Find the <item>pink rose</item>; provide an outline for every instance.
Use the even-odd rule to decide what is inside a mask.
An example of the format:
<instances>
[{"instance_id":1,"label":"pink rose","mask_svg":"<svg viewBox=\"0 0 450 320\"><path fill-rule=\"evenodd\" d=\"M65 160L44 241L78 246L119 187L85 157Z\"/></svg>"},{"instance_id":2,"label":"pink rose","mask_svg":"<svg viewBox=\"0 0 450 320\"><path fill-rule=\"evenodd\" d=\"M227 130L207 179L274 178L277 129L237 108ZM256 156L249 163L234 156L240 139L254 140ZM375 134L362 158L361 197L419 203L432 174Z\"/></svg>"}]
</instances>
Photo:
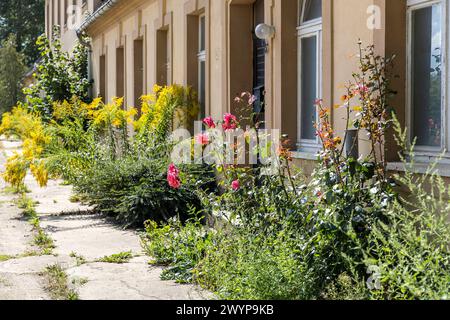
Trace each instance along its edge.
<instances>
[{"instance_id":1,"label":"pink rose","mask_svg":"<svg viewBox=\"0 0 450 320\"><path fill-rule=\"evenodd\" d=\"M169 165L167 176L167 180L171 188L178 189L181 187L181 181L179 177L179 170L173 163Z\"/></svg>"},{"instance_id":2,"label":"pink rose","mask_svg":"<svg viewBox=\"0 0 450 320\"><path fill-rule=\"evenodd\" d=\"M236 116L233 115L229 113L227 113L224 115L224 119L223 128L225 131L229 130L233 130L237 129L238 124Z\"/></svg>"},{"instance_id":3,"label":"pink rose","mask_svg":"<svg viewBox=\"0 0 450 320\"><path fill-rule=\"evenodd\" d=\"M204 146L209 144L209 138L207 134L205 133L201 133L196 136L196 142L201 145Z\"/></svg>"},{"instance_id":4,"label":"pink rose","mask_svg":"<svg viewBox=\"0 0 450 320\"><path fill-rule=\"evenodd\" d=\"M203 122L208 128L216 128L216 125L213 119L211 118L213 117L208 117L204 119Z\"/></svg>"},{"instance_id":5,"label":"pink rose","mask_svg":"<svg viewBox=\"0 0 450 320\"><path fill-rule=\"evenodd\" d=\"M236 191L238 191L240 188L240 184L239 180L234 180L236 181L233 181L231 185L233 190Z\"/></svg>"}]
</instances>

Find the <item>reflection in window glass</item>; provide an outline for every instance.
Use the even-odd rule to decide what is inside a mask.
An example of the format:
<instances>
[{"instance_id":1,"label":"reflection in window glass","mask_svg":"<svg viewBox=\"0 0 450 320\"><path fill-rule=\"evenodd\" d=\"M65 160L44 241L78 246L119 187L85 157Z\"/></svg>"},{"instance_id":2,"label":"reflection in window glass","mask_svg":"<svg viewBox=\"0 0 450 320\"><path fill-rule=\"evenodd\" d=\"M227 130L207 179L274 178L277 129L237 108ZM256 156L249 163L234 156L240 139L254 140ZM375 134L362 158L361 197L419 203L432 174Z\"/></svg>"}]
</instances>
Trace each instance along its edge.
<instances>
[{"instance_id":1,"label":"reflection in window glass","mask_svg":"<svg viewBox=\"0 0 450 320\"><path fill-rule=\"evenodd\" d=\"M200 117L203 118L206 116L206 17L203 15L199 17L199 37L198 60L198 93L199 103L201 108Z\"/></svg>"},{"instance_id":2,"label":"reflection in window glass","mask_svg":"<svg viewBox=\"0 0 450 320\"><path fill-rule=\"evenodd\" d=\"M200 19L200 51L205 51L206 47L205 46L205 38L206 36L205 27L206 20L205 16L201 16Z\"/></svg>"},{"instance_id":3,"label":"reflection in window glass","mask_svg":"<svg viewBox=\"0 0 450 320\"><path fill-rule=\"evenodd\" d=\"M199 94L201 110L201 114L202 118L206 116L205 112L206 98L206 66L205 61L201 61L200 64L200 75L199 84L200 88L199 89Z\"/></svg>"},{"instance_id":4,"label":"reflection in window glass","mask_svg":"<svg viewBox=\"0 0 450 320\"><path fill-rule=\"evenodd\" d=\"M304 11L304 15L303 22L305 22L316 19L322 17L322 0L306 0Z\"/></svg>"},{"instance_id":5,"label":"reflection in window glass","mask_svg":"<svg viewBox=\"0 0 450 320\"><path fill-rule=\"evenodd\" d=\"M415 10L412 13L412 108L412 129L413 137L417 137L417 144L423 146L440 147L442 142L441 138L442 102L442 32L441 28L442 20L440 3L432 6Z\"/></svg>"},{"instance_id":6,"label":"reflection in window glass","mask_svg":"<svg viewBox=\"0 0 450 320\"><path fill-rule=\"evenodd\" d=\"M314 102L317 98L318 93L317 92L317 36L302 38L301 41L301 103L302 116L301 137L302 139L313 140L315 139L315 131L314 124L316 121L316 110Z\"/></svg>"}]
</instances>

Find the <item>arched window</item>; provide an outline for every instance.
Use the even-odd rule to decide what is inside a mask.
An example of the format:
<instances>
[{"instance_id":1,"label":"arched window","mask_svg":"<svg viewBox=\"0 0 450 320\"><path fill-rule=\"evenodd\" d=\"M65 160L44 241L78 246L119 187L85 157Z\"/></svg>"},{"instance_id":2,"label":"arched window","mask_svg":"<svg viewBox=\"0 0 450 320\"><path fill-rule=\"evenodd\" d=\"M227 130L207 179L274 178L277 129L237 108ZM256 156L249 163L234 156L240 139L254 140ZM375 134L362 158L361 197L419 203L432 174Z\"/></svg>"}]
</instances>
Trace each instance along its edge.
<instances>
[{"instance_id":1,"label":"arched window","mask_svg":"<svg viewBox=\"0 0 450 320\"><path fill-rule=\"evenodd\" d=\"M297 29L298 35L298 109L299 119L298 123L299 131L298 135L299 139L299 146L302 151L316 151L319 143L315 134L314 124L317 120L317 110L314 102L321 97L322 93L321 83L322 63L322 0L300 0L299 9L299 21Z\"/></svg>"}]
</instances>

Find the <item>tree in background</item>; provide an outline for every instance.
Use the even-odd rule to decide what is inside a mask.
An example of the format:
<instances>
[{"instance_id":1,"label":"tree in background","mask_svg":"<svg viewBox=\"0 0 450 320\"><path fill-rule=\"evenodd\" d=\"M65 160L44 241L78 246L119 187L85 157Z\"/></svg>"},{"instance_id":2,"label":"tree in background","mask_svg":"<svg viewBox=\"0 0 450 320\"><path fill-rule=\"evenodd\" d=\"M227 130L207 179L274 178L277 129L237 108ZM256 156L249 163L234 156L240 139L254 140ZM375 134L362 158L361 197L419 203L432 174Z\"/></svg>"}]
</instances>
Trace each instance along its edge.
<instances>
[{"instance_id":1,"label":"tree in background","mask_svg":"<svg viewBox=\"0 0 450 320\"><path fill-rule=\"evenodd\" d=\"M22 98L22 85L21 81L26 68L24 63L25 59L24 55L18 52L16 46L16 39L14 35L10 35L7 39L2 42L0 46L0 113L8 111Z\"/></svg>"},{"instance_id":2,"label":"tree in background","mask_svg":"<svg viewBox=\"0 0 450 320\"><path fill-rule=\"evenodd\" d=\"M26 57L25 61L28 66L31 66L39 57L39 52L35 44L37 38L44 32L45 24L45 0L0 0L0 41L4 41L12 34L16 35L17 51L22 52Z\"/></svg>"}]
</instances>

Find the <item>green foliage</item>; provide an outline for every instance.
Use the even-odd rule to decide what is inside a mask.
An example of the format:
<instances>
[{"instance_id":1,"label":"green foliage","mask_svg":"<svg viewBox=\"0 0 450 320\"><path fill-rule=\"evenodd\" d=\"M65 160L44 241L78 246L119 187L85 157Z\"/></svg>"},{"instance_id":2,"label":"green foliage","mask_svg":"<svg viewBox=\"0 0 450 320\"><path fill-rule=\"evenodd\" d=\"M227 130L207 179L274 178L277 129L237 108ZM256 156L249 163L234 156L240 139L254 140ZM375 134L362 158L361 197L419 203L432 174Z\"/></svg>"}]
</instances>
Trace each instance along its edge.
<instances>
[{"instance_id":1,"label":"green foliage","mask_svg":"<svg viewBox=\"0 0 450 320\"><path fill-rule=\"evenodd\" d=\"M365 252L365 262L367 266L375 266L379 268L380 280L380 288L371 292L372 298L401 300L408 299L450 299L450 205L448 200L450 196L450 190L443 178L437 175L435 169L437 163L431 165L426 174L422 175L414 174L414 143L408 150L406 140L406 131L402 131L400 124L396 121L395 127L399 144L403 148L408 151L409 159L403 158L405 167L410 169L403 174L396 176L396 180L406 191L404 195L392 202L384 212L386 219L377 221L373 226L369 239L369 244Z\"/></svg>"},{"instance_id":2,"label":"green foliage","mask_svg":"<svg viewBox=\"0 0 450 320\"><path fill-rule=\"evenodd\" d=\"M150 156L136 156L131 155L117 160L111 160L108 156L98 160L75 180L75 190L80 194L91 204L95 205L99 211L114 216L118 221L126 226L142 226L145 221L149 219L160 222L166 221L173 217L177 216L184 221L189 217L189 209L192 207L200 209L201 205L199 198L193 190L192 185L186 185L177 190L170 188L166 178L169 161L167 156L160 155Z\"/></svg>"},{"instance_id":3,"label":"green foliage","mask_svg":"<svg viewBox=\"0 0 450 320\"><path fill-rule=\"evenodd\" d=\"M371 152L366 158L354 159L346 155L343 145L347 138L341 139L334 131L328 110L318 101L319 122L316 126L317 134L323 145L317 167L310 179L305 179L293 167L287 141L283 138L274 167L260 165L252 169L218 162L214 167L191 165L170 166L170 155L174 145L166 140L174 122L185 123L185 118L194 117L197 105L195 97L190 90L179 86L155 87L153 95L142 97L141 116L135 122L136 110L123 111L121 99L114 99L112 104L105 105L99 100L87 105L84 94L88 85L83 74L85 53L81 47L73 61L60 51L60 44L57 40L52 48L45 38L40 41L43 58L38 85L29 91L28 104L47 120L39 126L39 130L23 130L28 125L14 116L4 116L2 127L6 132L34 132L28 144L30 159L41 157L46 166L34 168L45 179L45 168L52 175L64 178L73 184L79 198L94 206L98 211L112 216L126 227L145 225L144 247L152 262L167 267L161 277L183 283L196 282L227 299L448 299L450 248L448 186L430 170L428 174L419 176L412 173L413 149L407 150L405 134L396 122L389 117L389 98L394 92L389 88L388 73L392 61L375 55L373 45L366 50L360 49L360 71L353 75L354 82L348 85L342 107L346 108L349 127L351 117L355 128L369 132ZM383 153L386 132L393 122L396 126L399 145L405 151L400 155L410 171L392 178L388 174ZM33 223L37 231L36 242L45 251L50 251L53 244L40 227L38 218L34 213ZM131 252L102 258L105 262L122 263L131 259ZM232 130L240 127L237 118L228 114L223 124ZM265 137L259 130L258 115L252 115L249 120L260 141ZM259 146L250 152L267 155L271 146ZM7 167L14 174L21 159L17 156ZM193 219L199 211L215 224L206 228L204 218ZM409 196L398 194L395 182L402 184ZM129 137L127 127L133 123L137 136ZM249 96L247 107L251 107L251 93L240 95L239 101ZM69 63L69 77L64 76L61 69ZM38 89L47 92L44 100L37 95ZM25 209L31 205L23 198L20 205ZM350 107L356 98L361 107ZM220 173L219 189L214 174ZM375 287L368 286L369 280L375 280Z\"/></svg>"},{"instance_id":4,"label":"green foliage","mask_svg":"<svg viewBox=\"0 0 450 320\"><path fill-rule=\"evenodd\" d=\"M80 173L90 167L94 160L102 151L96 143L96 131L89 129L85 129L83 122L78 120L64 122L64 124L53 122L46 129L46 133L53 138L47 146L44 156L46 160L46 167L53 176L62 177L68 181L75 181L78 177Z\"/></svg>"},{"instance_id":5,"label":"green foliage","mask_svg":"<svg viewBox=\"0 0 450 320\"><path fill-rule=\"evenodd\" d=\"M16 38L12 35L1 42L0 49L0 114L10 110L16 103L22 99L22 77L26 70L24 63L24 56L17 51Z\"/></svg>"},{"instance_id":6,"label":"green foliage","mask_svg":"<svg viewBox=\"0 0 450 320\"><path fill-rule=\"evenodd\" d=\"M54 35L51 43L45 35L40 36L36 42L41 56L36 77L37 83L24 90L26 97L26 103L29 108L40 113L42 117L48 120L52 117L54 102L70 101L74 95L85 102L89 101L88 90L90 84L87 78L87 63L88 49L78 42L71 53L66 52L62 50L59 35L59 29L55 26ZM44 91L45 97L41 96Z\"/></svg>"},{"instance_id":7,"label":"green foliage","mask_svg":"<svg viewBox=\"0 0 450 320\"><path fill-rule=\"evenodd\" d=\"M154 259L152 264L167 266L162 275L162 280L175 280L180 283L187 283L192 282L195 267L204 257L206 253L214 250L213 242L213 233L201 224L201 222L196 220L190 220L184 225L178 220L170 220L168 224L160 227L153 221L146 222L146 234L143 240L144 248L147 254Z\"/></svg>"},{"instance_id":8,"label":"green foliage","mask_svg":"<svg viewBox=\"0 0 450 320\"><path fill-rule=\"evenodd\" d=\"M425 199L430 196L422 189L415 200L421 201L413 207L408 208L396 201L387 212L388 223L378 222L374 227L370 235L370 245L366 251L366 265L379 267L381 289L371 291L372 297L378 299L409 300L414 299L430 300L450 299L450 252L449 248L450 238L450 226L448 222L450 210L447 203L445 208L436 208L434 199Z\"/></svg>"},{"instance_id":9,"label":"green foliage","mask_svg":"<svg viewBox=\"0 0 450 320\"><path fill-rule=\"evenodd\" d=\"M366 286L366 284L354 280L352 277L345 273L343 273L337 278L336 282L330 284L322 295L322 298L326 300L365 300L369 298Z\"/></svg>"},{"instance_id":10,"label":"green foliage","mask_svg":"<svg viewBox=\"0 0 450 320\"><path fill-rule=\"evenodd\" d=\"M278 172L263 176L264 167L251 170L229 165L216 165L216 169L221 175L221 193L200 192L203 204L219 217L213 231L198 224L158 226L154 223L148 222L146 247L148 253L157 262L169 265L169 271L162 278L196 282L218 294L220 298L233 299L449 299L449 263L450 223L449 188L443 180L433 173L433 165L426 175L413 174L414 149L406 150L406 136L397 122L388 116L389 98L393 93L385 79L392 60L375 56L373 47L361 51L360 73L354 75L355 83L348 86L348 95L342 99L350 117L350 101L357 97L362 103L354 124L357 128L368 130L372 151L366 158L354 159L346 156L341 145L344 141L333 130L328 111L318 102L320 121L315 127L324 147L319 156L319 164L310 180L303 180L299 174L293 174L290 152L282 145L279 151ZM384 157L376 154L377 150L383 150L386 131L392 123L396 124L399 145L405 151L400 154L409 172L389 178ZM396 183L401 183L408 196L397 193Z\"/></svg>"},{"instance_id":11,"label":"green foliage","mask_svg":"<svg viewBox=\"0 0 450 320\"><path fill-rule=\"evenodd\" d=\"M205 259L201 261L196 270L196 281L205 287L217 293L220 298L233 300L238 299L250 300L257 299L279 300L292 299L313 299L316 295L316 279L312 269L308 265L303 255L302 245L304 241L294 238L289 234L281 232L277 234L269 235L264 234L254 235L245 230L218 233L215 247L207 253Z\"/></svg>"},{"instance_id":12,"label":"green foliage","mask_svg":"<svg viewBox=\"0 0 450 320\"><path fill-rule=\"evenodd\" d=\"M131 251L127 251L129 252L123 252L116 254L110 255L112 256L106 256L96 261L100 262L115 264L121 264L128 263L133 257L133 255Z\"/></svg>"}]
</instances>

